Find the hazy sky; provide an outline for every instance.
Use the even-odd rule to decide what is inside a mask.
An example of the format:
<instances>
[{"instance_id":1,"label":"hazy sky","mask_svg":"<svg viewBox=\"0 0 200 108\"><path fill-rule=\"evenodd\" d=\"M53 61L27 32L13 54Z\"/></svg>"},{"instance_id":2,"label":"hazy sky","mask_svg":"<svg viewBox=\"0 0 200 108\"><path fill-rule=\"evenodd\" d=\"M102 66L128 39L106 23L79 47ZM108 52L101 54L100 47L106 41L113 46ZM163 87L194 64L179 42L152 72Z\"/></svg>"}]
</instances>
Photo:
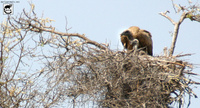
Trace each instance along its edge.
<instances>
[{"instance_id":1,"label":"hazy sky","mask_svg":"<svg viewBox=\"0 0 200 108\"><path fill-rule=\"evenodd\" d=\"M165 18L159 14L159 12L170 11L169 16L176 21L178 21L181 14L175 13L172 4L171 0L34 0L31 2L35 4L35 12L40 16L47 17L56 21L53 24L59 32L60 31L65 32L66 21L65 16L67 19L67 27L71 28L68 32L72 33L76 33L85 34L89 38L98 42L103 43L109 42L111 49L118 49L122 50L122 46L119 39L119 34L124 30L134 25L151 32L153 40L153 46L154 56L162 54L164 46L170 47L172 38L170 33L173 31L173 25ZM193 63L195 67L193 71L199 74L200 69L198 64L200 64L200 28L200 23L196 22L193 22L188 19L186 19L181 26L178 39L175 50L175 54L182 54L193 53L195 54L189 57L180 58L187 61ZM14 3L14 15L18 15L24 7L29 12L30 8L28 1L24 0L19 3ZM200 106L200 99L192 98L192 102L190 108L195 108ZM178 0L173 1L178 4L189 6L187 0L181 0L181 2L177 2ZM200 88L194 88L194 90L200 98ZM191 77L192 79L200 82L200 77ZM6 17L2 12L0 16ZM197 1L192 0L193 4ZM1 12L3 11L1 7Z\"/></svg>"}]
</instances>

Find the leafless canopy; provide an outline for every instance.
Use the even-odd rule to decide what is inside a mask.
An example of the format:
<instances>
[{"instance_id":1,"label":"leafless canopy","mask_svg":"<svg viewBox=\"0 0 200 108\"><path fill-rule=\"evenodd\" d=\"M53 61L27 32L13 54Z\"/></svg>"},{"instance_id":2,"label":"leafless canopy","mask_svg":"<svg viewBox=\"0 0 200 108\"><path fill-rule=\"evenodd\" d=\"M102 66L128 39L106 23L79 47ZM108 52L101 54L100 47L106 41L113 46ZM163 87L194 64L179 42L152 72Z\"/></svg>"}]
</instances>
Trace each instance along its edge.
<instances>
[{"instance_id":1,"label":"leafless canopy","mask_svg":"<svg viewBox=\"0 0 200 108\"><path fill-rule=\"evenodd\" d=\"M193 92L189 85L198 84L185 76L191 74L195 75L192 71L192 64L178 59L182 55L174 56L155 56L141 55L137 52L131 52L127 53L123 51L116 51L112 50L106 45L88 39L85 35L59 32L49 23L53 20L46 18L38 18L33 9L30 14L24 10L23 13L15 18L8 17L7 24L2 24L1 30L3 37L1 37L1 61L0 65L1 69L0 98L0 107L37 107L41 106L45 107L68 106L74 107L77 106L91 105L101 107L123 107L127 108L138 107L167 108L173 103L178 103L181 107L184 103L184 95L186 94L197 97ZM24 67L30 68L22 74ZM7 46L8 39L13 42ZM32 64L26 62L31 60ZM15 68L11 68L12 65Z\"/></svg>"},{"instance_id":2,"label":"leafless canopy","mask_svg":"<svg viewBox=\"0 0 200 108\"><path fill-rule=\"evenodd\" d=\"M190 6L189 7L178 5L173 3L173 0L171 0L172 2L172 4L176 13L182 12L181 18L180 18L178 22L175 22L172 18L167 15L168 12L169 14L169 11L163 12L160 13L160 15L164 16L166 18L174 25L174 29L173 34L172 42L169 54L169 56L172 56L174 52L177 39L179 31L180 26L183 21L187 18L188 18L192 21L195 21L200 22L200 12L199 14L200 10L199 12L200 6L198 4L194 4L194 5L190 2L189 1Z\"/></svg>"}]
</instances>

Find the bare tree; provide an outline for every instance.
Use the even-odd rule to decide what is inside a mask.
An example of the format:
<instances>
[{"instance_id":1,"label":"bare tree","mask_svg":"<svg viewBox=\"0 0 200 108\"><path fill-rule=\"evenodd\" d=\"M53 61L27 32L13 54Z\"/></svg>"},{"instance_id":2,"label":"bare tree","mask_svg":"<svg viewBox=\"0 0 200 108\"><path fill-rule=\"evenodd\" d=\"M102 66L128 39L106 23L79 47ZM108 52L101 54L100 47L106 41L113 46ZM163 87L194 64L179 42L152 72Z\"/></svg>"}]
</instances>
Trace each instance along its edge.
<instances>
[{"instance_id":1,"label":"bare tree","mask_svg":"<svg viewBox=\"0 0 200 108\"><path fill-rule=\"evenodd\" d=\"M109 48L108 45L99 43L91 40L84 35L76 33L72 33L58 32L51 24L52 20L48 18L39 18L32 7L31 13L24 10L20 15L13 17L8 16L7 20L1 23L1 33L2 37L0 39L1 43L0 70L0 93L1 97L0 102L0 107L44 107L69 106L73 107L78 106L83 106L87 104L91 104L98 107L122 107L129 108L136 107L140 108L142 107L147 108L152 107L167 108L173 103L179 103L180 108L184 103L184 95L187 94L191 96L197 97L190 87L189 85L196 84L200 84L185 76L186 75L198 75L192 72L192 64L178 59L180 57L189 55L180 55L172 56L173 52L172 52L171 56L155 56L141 55L139 51L140 50L127 52L121 51L115 51ZM160 13L169 19L166 13Z\"/></svg>"},{"instance_id":2,"label":"bare tree","mask_svg":"<svg viewBox=\"0 0 200 108\"><path fill-rule=\"evenodd\" d=\"M182 12L182 13L181 17L178 22L176 22L171 18L168 16L167 17L167 13L170 11L162 12L159 14L163 16L166 18L174 25L174 29L172 41L171 47L169 52L169 56L172 56L174 52L175 46L177 39L179 31L180 26L181 24L184 20L184 19L188 18L192 21L195 21L200 22L200 15L199 11L200 7L196 4L197 5L191 5L193 4L189 2L190 6L188 7L183 6L179 5L173 3L173 0L172 0L173 6L176 13Z\"/></svg>"}]
</instances>

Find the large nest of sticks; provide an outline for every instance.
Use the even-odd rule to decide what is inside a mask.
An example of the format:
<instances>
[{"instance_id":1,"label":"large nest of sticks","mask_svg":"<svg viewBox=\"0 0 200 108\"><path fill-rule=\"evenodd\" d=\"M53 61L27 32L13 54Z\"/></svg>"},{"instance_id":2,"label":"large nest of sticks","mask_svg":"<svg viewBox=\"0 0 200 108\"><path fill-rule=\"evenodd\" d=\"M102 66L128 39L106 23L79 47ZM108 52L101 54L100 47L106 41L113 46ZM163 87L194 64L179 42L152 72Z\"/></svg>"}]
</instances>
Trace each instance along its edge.
<instances>
[{"instance_id":1,"label":"large nest of sticks","mask_svg":"<svg viewBox=\"0 0 200 108\"><path fill-rule=\"evenodd\" d=\"M66 72L70 72L71 80L73 84L68 90L68 96L73 98L75 103L78 96L87 95L84 99L86 100L85 101L82 100L76 101L78 102L82 101L83 102L90 100L97 102L100 107L112 108L115 107L134 108L132 107L139 108L143 107L146 108L168 108L174 102L180 103L180 106L183 105L184 95L187 94L196 96L192 91L192 89L188 86L194 82L190 81L192 80L185 77L185 74L189 74L192 69L192 65L187 62L176 59L182 55L169 57L165 56L153 56L136 54L135 52L116 51L106 50L101 50L94 48L89 48L89 50L76 50L73 54L73 63L69 64L65 61L69 67L68 67Z\"/></svg>"},{"instance_id":2,"label":"large nest of sticks","mask_svg":"<svg viewBox=\"0 0 200 108\"><path fill-rule=\"evenodd\" d=\"M186 67L191 69L191 65L186 62L176 59L176 57L172 57L160 56L154 57L146 55L136 55L132 53L117 52L117 54L112 56L112 59L105 59L105 65L104 69L110 68L111 69L106 71L106 81L107 87L105 96L102 101L101 105L108 107L135 107L142 108L140 107L149 108L154 108L159 107L167 108L170 104L174 102L178 102L182 104L183 95L186 93L195 95L189 87L190 80L184 77L184 72ZM172 94L175 94L173 98Z\"/></svg>"}]
</instances>

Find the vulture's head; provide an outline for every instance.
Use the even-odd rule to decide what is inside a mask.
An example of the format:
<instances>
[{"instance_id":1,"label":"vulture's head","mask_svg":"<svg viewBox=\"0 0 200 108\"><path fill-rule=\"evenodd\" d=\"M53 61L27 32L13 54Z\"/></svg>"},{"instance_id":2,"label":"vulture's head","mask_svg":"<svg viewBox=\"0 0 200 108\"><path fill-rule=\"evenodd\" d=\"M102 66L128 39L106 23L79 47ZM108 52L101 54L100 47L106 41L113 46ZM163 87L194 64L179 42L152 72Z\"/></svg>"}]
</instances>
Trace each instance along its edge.
<instances>
[{"instance_id":1,"label":"vulture's head","mask_svg":"<svg viewBox=\"0 0 200 108\"><path fill-rule=\"evenodd\" d=\"M136 41L132 41L137 38L134 37L135 33L136 35L139 30L139 28L135 26L133 26L131 27L120 34L121 38L122 45L123 45L125 49L130 50L132 50L134 45L137 45Z\"/></svg>"}]
</instances>

